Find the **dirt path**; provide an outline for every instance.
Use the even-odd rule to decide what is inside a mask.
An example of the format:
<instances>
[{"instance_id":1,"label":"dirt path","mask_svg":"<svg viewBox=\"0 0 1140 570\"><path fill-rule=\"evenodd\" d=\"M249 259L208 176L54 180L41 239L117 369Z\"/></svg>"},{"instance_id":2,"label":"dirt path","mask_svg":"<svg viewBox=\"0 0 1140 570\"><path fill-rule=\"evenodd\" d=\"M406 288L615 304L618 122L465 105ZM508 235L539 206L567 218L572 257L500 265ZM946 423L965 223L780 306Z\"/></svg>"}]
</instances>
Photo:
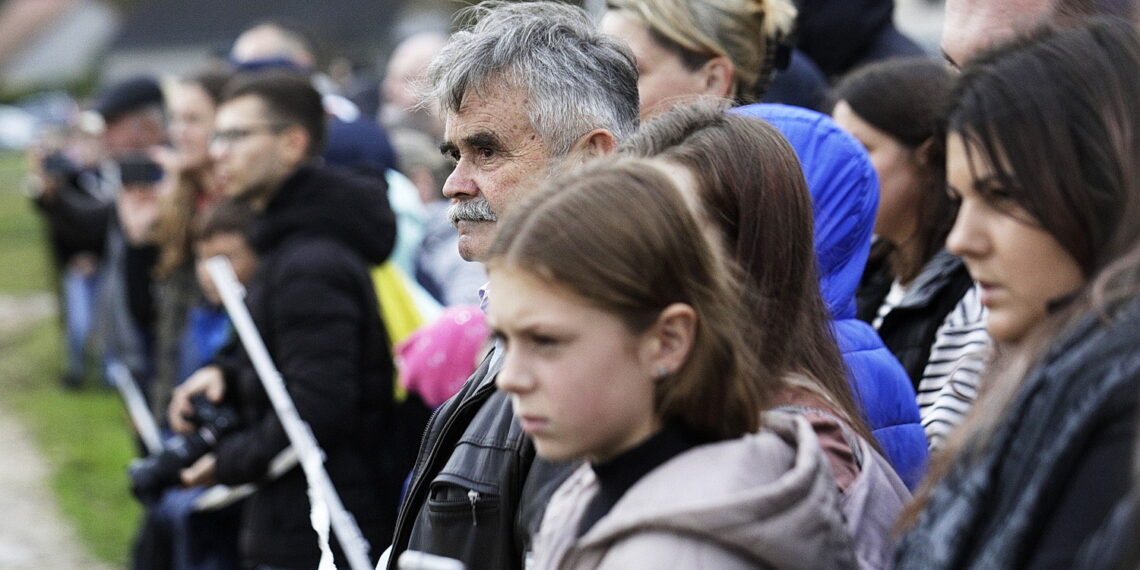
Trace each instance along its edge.
<instances>
[{"instance_id":1,"label":"dirt path","mask_svg":"<svg viewBox=\"0 0 1140 570\"><path fill-rule=\"evenodd\" d=\"M63 517L48 486L52 468L39 453L28 430L17 421L0 396L0 569L104 569L108 567L95 561L78 540L69 522ZM39 319L47 318L55 309L49 294L26 297L0 296L0 347L5 337Z\"/></svg>"}]
</instances>

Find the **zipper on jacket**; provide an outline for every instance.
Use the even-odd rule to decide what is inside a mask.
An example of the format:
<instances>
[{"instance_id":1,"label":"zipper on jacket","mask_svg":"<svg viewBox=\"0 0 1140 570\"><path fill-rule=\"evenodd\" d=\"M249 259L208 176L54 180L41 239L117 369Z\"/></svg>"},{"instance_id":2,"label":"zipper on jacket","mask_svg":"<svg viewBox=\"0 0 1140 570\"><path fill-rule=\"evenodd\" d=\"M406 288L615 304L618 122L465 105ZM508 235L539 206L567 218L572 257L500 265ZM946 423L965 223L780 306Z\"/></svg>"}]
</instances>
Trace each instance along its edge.
<instances>
[{"instance_id":1,"label":"zipper on jacket","mask_svg":"<svg viewBox=\"0 0 1140 570\"><path fill-rule=\"evenodd\" d=\"M480 493L475 490L469 490L467 494L468 499L471 505L472 519L472 526L475 527L477 526L477 503L480 497Z\"/></svg>"},{"instance_id":2,"label":"zipper on jacket","mask_svg":"<svg viewBox=\"0 0 1140 570\"><path fill-rule=\"evenodd\" d=\"M460 401L452 415L445 420L445 425L439 430L440 438L435 441L426 458L422 467L424 471L435 464L444 445L443 437L453 426L459 417L472 408L481 406L484 402L484 395L495 390L495 385L492 381L489 385L476 387L465 400ZM397 518L395 533L393 537L392 548L406 549L411 530L409 522L406 518L416 515L409 510L405 510L404 506L409 506L420 499L426 485L430 485L430 478L423 477L421 472L421 477L413 479ZM441 408L437 408L432 414L433 418L439 413ZM389 568L395 568L395 564L390 559ZM425 435L430 429L431 421L425 429Z\"/></svg>"}]
</instances>

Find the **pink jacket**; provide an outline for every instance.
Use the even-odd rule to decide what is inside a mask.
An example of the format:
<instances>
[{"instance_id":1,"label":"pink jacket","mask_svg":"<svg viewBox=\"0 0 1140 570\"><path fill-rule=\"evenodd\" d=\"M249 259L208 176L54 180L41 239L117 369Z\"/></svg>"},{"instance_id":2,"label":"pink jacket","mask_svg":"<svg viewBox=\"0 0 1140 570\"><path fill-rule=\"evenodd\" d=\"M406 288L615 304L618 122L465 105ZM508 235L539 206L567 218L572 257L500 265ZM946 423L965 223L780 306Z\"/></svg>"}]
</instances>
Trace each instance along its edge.
<instances>
[{"instance_id":1,"label":"pink jacket","mask_svg":"<svg viewBox=\"0 0 1140 570\"><path fill-rule=\"evenodd\" d=\"M580 467L558 490L549 504L534 546L536 569L648 569L681 568L727 570L761 568L813 569L854 568L853 550L841 511L839 494L812 428L804 419L784 414L765 414L766 429L742 438L700 446L673 458L643 477L581 538L575 537L578 522L597 489L597 481L588 463Z\"/></svg>"}]
</instances>

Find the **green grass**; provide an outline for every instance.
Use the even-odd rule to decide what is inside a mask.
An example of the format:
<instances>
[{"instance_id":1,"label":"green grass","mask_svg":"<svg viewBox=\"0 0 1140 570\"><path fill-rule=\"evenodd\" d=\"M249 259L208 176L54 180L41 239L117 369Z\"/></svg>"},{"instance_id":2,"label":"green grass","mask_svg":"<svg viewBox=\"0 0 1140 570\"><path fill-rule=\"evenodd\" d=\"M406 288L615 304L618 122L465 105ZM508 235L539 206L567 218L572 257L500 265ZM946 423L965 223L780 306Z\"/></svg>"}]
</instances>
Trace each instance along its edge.
<instances>
[{"instance_id":1,"label":"green grass","mask_svg":"<svg viewBox=\"0 0 1140 570\"><path fill-rule=\"evenodd\" d=\"M44 240L44 234L38 214L28 197L23 194L23 156L8 154L0 156L0 293L27 293L50 290L51 286L48 253Z\"/></svg>"},{"instance_id":2,"label":"green grass","mask_svg":"<svg viewBox=\"0 0 1140 570\"><path fill-rule=\"evenodd\" d=\"M32 431L38 445L53 469L50 484L64 513L73 521L79 535L91 552L105 562L125 567L131 542L141 511L128 492L125 465L134 455L133 442L123 406L115 393L98 387L70 393L58 387L63 359L59 325L55 319L47 318L0 342L0 400ZM19 189L22 162L20 156L2 155L0 159L0 293L17 295L51 291L49 263L38 216Z\"/></svg>"},{"instance_id":3,"label":"green grass","mask_svg":"<svg viewBox=\"0 0 1140 570\"><path fill-rule=\"evenodd\" d=\"M128 492L125 466L135 453L123 405L115 393L98 387L72 393L61 389L57 381L61 348L57 324L50 319L20 333L0 350L0 368L6 372L0 380L0 388L6 408L12 410L35 435L39 447L53 469L51 487L64 513L74 522L80 537L95 556L109 563L126 566L130 542L139 520L141 510Z\"/></svg>"}]
</instances>

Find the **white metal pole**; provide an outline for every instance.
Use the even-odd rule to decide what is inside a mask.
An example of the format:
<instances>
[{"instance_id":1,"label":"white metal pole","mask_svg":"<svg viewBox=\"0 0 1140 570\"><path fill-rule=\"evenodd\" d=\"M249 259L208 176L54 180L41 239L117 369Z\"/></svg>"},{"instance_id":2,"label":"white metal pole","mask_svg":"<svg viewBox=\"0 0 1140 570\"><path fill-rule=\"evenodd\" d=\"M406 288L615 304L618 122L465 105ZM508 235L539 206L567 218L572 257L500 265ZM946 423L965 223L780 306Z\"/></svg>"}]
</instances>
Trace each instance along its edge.
<instances>
[{"instance_id":1,"label":"white metal pole","mask_svg":"<svg viewBox=\"0 0 1140 570\"><path fill-rule=\"evenodd\" d=\"M150 410L143 395L132 374L126 366L119 362L112 362L107 368L113 383L120 392L129 415L147 452L155 455L163 450L163 445L158 425Z\"/></svg>"},{"instance_id":2,"label":"white metal pole","mask_svg":"<svg viewBox=\"0 0 1140 570\"><path fill-rule=\"evenodd\" d=\"M243 300L244 290L238 281L228 260L223 255L207 259L207 269L222 299L228 314L277 414L278 418L299 458L308 482L313 526L321 540L322 557L331 556L327 534L329 521L353 570L371 570L368 544L351 514L345 509L323 465L324 455L309 427L299 415L287 390L283 379L276 368Z\"/></svg>"}]
</instances>

